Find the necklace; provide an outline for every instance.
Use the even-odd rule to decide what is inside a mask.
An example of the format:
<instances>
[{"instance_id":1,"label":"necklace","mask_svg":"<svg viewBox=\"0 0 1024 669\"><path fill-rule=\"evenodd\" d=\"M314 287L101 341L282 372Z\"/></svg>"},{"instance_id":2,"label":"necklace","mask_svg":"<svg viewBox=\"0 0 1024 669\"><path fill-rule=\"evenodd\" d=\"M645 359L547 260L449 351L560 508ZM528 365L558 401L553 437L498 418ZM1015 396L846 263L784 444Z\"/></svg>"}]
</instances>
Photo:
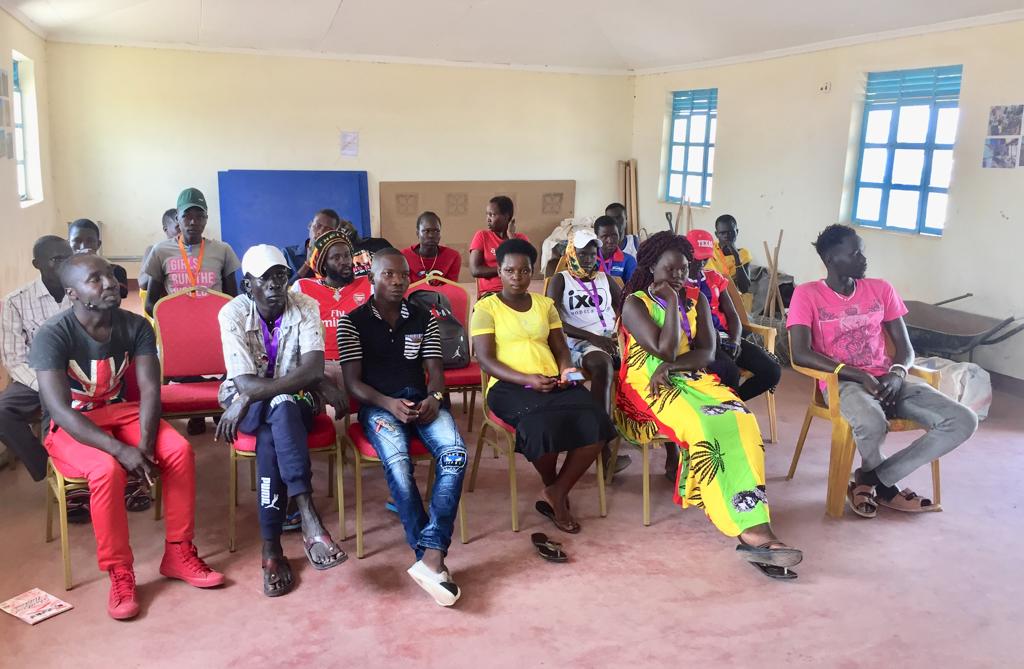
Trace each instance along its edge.
<instances>
[{"instance_id":1,"label":"necklace","mask_svg":"<svg viewBox=\"0 0 1024 669\"><path fill-rule=\"evenodd\" d=\"M416 252L421 264L421 276L425 277L433 273L439 256L440 256L440 247L438 247L438 252L434 255L432 264L429 270L427 270L425 263L419 249L419 245L417 245L417 250Z\"/></svg>"},{"instance_id":2,"label":"necklace","mask_svg":"<svg viewBox=\"0 0 1024 669\"><path fill-rule=\"evenodd\" d=\"M854 279L854 286L853 290L848 296L841 293L835 290L827 284L827 281L823 280L821 281L840 299L845 302L849 301L855 296L857 288L857 283Z\"/></svg>"}]
</instances>

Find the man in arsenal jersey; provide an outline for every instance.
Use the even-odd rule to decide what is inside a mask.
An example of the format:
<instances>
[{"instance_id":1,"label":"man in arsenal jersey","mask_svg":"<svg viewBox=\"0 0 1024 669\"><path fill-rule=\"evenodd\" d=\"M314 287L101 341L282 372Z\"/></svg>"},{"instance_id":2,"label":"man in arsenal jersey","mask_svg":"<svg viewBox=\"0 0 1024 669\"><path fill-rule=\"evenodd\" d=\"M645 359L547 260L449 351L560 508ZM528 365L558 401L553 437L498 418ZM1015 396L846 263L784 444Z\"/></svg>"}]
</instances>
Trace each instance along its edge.
<instances>
[{"instance_id":1,"label":"man in arsenal jersey","mask_svg":"<svg viewBox=\"0 0 1024 669\"><path fill-rule=\"evenodd\" d=\"M153 329L142 316L120 309L119 284L109 263L97 255L79 254L62 264L59 275L73 306L52 318L39 329L32 343L29 362L37 374L41 400L50 412L53 424L45 428L44 445L55 467L66 476L87 478L91 495L90 506L100 569L108 572L111 584L107 612L115 619L133 618L139 611L127 516L123 501L128 474L149 480L161 478L164 502L166 542L159 572L165 577L182 580L200 589L222 585L224 576L210 568L199 556L193 543L195 491L194 455L188 441L160 417L160 368ZM137 402L126 397L125 376L134 372L141 396Z\"/></svg>"},{"instance_id":2,"label":"man in arsenal jersey","mask_svg":"<svg viewBox=\"0 0 1024 669\"><path fill-rule=\"evenodd\" d=\"M430 276L439 276L454 282L458 282L462 263L461 255L454 249L441 245L442 226L439 216L431 211L425 211L417 218L417 233L418 243L402 250L410 268L410 280L414 283Z\"/></svg>"}]
</instances>

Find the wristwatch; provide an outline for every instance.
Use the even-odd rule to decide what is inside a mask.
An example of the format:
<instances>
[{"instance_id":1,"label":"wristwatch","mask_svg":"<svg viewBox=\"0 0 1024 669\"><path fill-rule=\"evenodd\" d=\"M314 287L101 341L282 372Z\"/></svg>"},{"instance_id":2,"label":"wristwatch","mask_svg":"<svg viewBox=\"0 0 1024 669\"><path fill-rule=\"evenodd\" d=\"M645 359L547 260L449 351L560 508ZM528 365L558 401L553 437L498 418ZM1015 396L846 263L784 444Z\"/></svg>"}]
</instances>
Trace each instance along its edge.
<instances>
[{"instance_id":1,"label":"wristwatch","mask_svg":"<svg viewBox=\"0 0 1024 669\"><path fill-rule=\"evenodd\" d=\"M443 402L444 397L443 393L439 391L436 391L430 394L430 395L440 403Z\"/></svg>"}]
</instances>

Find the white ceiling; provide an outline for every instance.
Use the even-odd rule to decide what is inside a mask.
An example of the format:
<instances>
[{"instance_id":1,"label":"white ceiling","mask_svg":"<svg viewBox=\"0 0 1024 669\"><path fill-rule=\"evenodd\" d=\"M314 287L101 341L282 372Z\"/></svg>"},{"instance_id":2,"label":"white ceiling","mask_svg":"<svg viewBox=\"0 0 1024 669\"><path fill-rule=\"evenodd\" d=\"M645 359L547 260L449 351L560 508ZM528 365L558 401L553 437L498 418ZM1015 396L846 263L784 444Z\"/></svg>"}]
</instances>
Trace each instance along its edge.
<instances>
[{"instance_id":1,"label":"white ceiling","mask_svg":"<svg viewBox=\"0 0 1024 669\"><path fill-rule=\"evenodd\" d=\"M775 0L767 2L731 0L419 0L0 0L0 5L48 39L88 43L181 46L204 49L244 49L391 61L421 61L617 72L658 70L805 50L887 36L1024 18L1024 0Z\"/></svg>"}]
</instances>

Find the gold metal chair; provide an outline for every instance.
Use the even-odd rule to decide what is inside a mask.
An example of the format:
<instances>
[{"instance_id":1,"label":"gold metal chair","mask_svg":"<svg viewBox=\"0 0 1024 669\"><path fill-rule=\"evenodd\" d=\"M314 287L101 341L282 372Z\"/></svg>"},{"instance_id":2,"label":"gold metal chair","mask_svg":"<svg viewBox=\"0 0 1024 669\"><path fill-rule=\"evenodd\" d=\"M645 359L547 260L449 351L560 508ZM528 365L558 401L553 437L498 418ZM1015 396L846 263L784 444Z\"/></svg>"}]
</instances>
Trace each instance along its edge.
<instances>
[{"instance_id":1,"label":"gold metal chair","mask_svg":"<svg viewBox=\"0 0 1024 669\"><path fill-rule=\"evenodd\" d=\"M354 423L346 431L343 440L352 462L354 471L356 512L356 557L361 560L364 556L363 529L363 511L362 473L363 467L371 463L381 463L369 441L365 437L361 425ZM435 474L436 461L417 438L410 441L410 457L413 462L430 461L424 501L429 502ZM458 512L460 539L462 544L468 543L466 520L462 497L460 497ZM344 505L343 497L338 503ZM344 494L343 489L340 494Z\"/></svg>"},{"instance_id":2,"label":"gold metal chair","mask_svg":"<svg viewBox=\"0 0 1024 669\"><path fill-rule=\"evenodd\" d=\"M326 414L319 414L314 419L314 423L309 435L309 454L319 453L326 454L328 458L328 497L334 497L335 484L338 489L337 499L341 532L340 540L346 539L345 526L345 514L343 502L343 457L342 440L332 419ZM238 476L237 465L240 460L249 459L250 465L251 488L255 491L255 437L238 432L234 445L229 445L229 510L228 545L230 553L236 551L236 508L238 504ZM328 437L327 422L334 434Z\"/></svg>"},{"instance_id":3,"label":"gold metal chair","mask_svg":"<svg viewBox=\"0 0 1024 669\"><path fill-rule=\"evenodd\" d=\"M832 426L831 447L826 504L826 512L830 517L839 518L843 515L847 489L856 449L852 428L840 413L839 374L805 368L793 363L793 369L812 379L811 401L808 406L786 480L791 480L794 476L812 419L817 417L829 420ZM933 387L938 388L939 372L912 365L908 373L923 379ZM899 419L890 419L888 432L900 432L926 429L914 421ZM933 460L932 466L933 504L941 505L940 476L940 460ZM826 403L818 381L825 382L830 401Z\"/></svg>"},{"instance_id":4,"label":"gold metal chair","mask_svg":"<svg viewBox=\"0 0 1024 669\"><path fill-rule=\"evenodd\" d=\"M53 541L53 514L54 506L58 507L58 516L62 558L64 570L64 589L69 591L72 587L72 576L69 546L67 492L75 490L88 490L88 481L84 478L65 477L53 464L52 460L48 460L46 476L46 528L45 539L47 543ZM159 478L153 486L152 493L155 520L159 520L162 514L160 484Z\"/></svg>"},{"instance_id":5,"label":"gold metal chair","mask_svg":"<svg viewBox=\"0 0 1024 669\"><path fill-rule=\"evenodd\" d=\"M760 336L764 342L764 348L770 353L775 354L777 334L775 328L751 322L742 295L730 279L728 285L728 292L738 313L744 331L751 332ZM768 410L770 443L777 444L777 417L775 395L772 390L764 394ZM741 378L745 379L753 376L750 372L741 369Z\"/></svg>"},{"instance_id":6,"label":"gold metal chair","mask_svg":"<svg viewBox=\"0 0 1024 669\"><path fill-rule=\"evenodd\" d=\"M483 401L484 419L477 441L468 489L472 493L475 489L478 471L484 444L490 445L496 452L504 453L508 461L509 481L511 504L512 528L514 532L519 532L518 501L515 464L516 460L515 443L515 430L492 414L486 404L487 390L490 377L485 372L481 372L483 392ZM607 517L605 476L603 462L603 458L599 455L596 460L600 517ZM493 432L495 436L488 438L488 431Z\"/></svg>"}]
</instances>

